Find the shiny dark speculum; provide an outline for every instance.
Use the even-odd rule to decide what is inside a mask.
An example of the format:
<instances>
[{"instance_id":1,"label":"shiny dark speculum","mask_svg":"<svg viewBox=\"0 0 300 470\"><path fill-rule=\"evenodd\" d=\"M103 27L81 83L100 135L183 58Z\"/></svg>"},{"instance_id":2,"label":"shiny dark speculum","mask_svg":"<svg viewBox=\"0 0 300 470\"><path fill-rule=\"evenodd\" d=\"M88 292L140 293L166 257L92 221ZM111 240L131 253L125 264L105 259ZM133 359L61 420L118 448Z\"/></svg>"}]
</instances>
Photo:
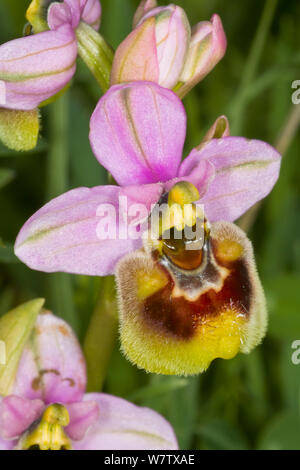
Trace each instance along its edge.
<instances>
[{"instance_id":1,"label":"shiny dark speculum","mask_svg":"<svg viewBox=\"0 0 300 470\"><path fill-rule=\"evenodd\" d=\"M206 225L206 220L198 218L196 224L191 227L185 226L184 230L180 231L173 227L168 231L162 235L161 239L163 244L163 254L169 259L170 263L186 271L192 271L200 267L204 261L205 250L209 239L209 231Z\"/></svg>"}]
</instances>

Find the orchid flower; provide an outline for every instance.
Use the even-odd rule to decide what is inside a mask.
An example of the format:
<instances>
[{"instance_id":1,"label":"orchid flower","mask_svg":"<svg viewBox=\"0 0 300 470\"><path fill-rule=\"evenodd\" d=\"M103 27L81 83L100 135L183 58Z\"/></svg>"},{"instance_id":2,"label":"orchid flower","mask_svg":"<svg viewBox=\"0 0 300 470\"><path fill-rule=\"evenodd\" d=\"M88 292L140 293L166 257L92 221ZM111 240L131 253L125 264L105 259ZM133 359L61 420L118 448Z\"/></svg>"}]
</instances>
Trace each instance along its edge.
<instances>
[{"instance_id":1,"label":"orchid flower","mask_svg":"<svg viewBox=\"0 0 300 470\"><path fill-rule=\"evenodd\" d=\"M0 47L0 70L1 98L0 105L5 108L23 110L32 110L65 87L74 75L76 67L77 43L75 32L81 19L89 22L89 24L98 26L101 12L98 0L66 0L62 3L52 2L47 2L48 8L48 25L50 30L10 41ZM30 8L30 17L34 15L33 11L40 2L35 1Z\"/></svg>"},{"instance_id":2,"label":"orchid flower","mask_svg":"<svg viewBox=\"0 0 300 470\"><path fill-rule=\"evenodd\" d=\"M199 149L193 149L187 158L181 162L186 132L186 115L183 105L174 93L153 83L136 82L129 84L114 86L101 98L92 116L90 126L90 139L93 150L98 160L112 175L119 186L103 186L74 189L52 200L29 219L21 230L16 241L15 249L16 255L31 268L47 272L59 271L98 276L113 274L118 260L127 253L142 246L141 237L137 240L98 240L97 235L97 225L102 218L95 212L100 204L112 204L116 209L118 215L124 209L119 206L119 196L127 196L129 206L134 203L143 203L149 210L176 181L184 180L193 183L199 190L201 203L205 205L206 217L212 222L220 220L234 221L271 191L278 177L280 165L280 154L269 145L261 141L229 136L208 141ZM120 231L126 223L125 215L119 218Z\"/></svg>"},{"instance_id":3,"label":"orchid flower","mask_svg":"<svg viewBox=\"0 0 300 470\"><path fill-rule=\"evenodd\" d=\"M44 15L43 25L45 30L41 32L10 41L0 46L0 112L4 113L6 121L11 122L10 126L1 126L0 136L5 144L18 150L28 150L36 145L38 134L38 117L32 111L65 88L73 77L76 69L76 60L78 48L76 33L81 23L90 25L95 28L99 26L101 11L99 0L66 0L62 3L37 0L33 0L26 14L32 23L41 22Z\"/></svg>"},{"instance_id":4,"label":"orchid flower","mask_svg":"<svg viewBox=\"0 0 300 470\"><path fill-rule=\"evenodd\" d=\"M85 360L77 339L68 324L49 312L44 311L38 316L29 340L25 346L18 366L17 373L9 394L0 398L0 450L58 450L163 449L177 449L178 445L172 427L162 416L148 408L141 408L123 399L103 393L93 393L85 394L86 376Z\"/></svg>"},{"instance_id":5,"label":"orchid flower","mask_svg":"<svg viewBox=\"0 0 300 470\"><path fill-rule=\"evenodd\" d=\"M203 142L181 162L186 130L186 115L180 99L171 91L151 82L136 82L112 87L100 100L92 116L90 126L90 141L97 159L111 174L119 186L104 186L74 189L49 202L28 220L19 233L15 247L16 255L31 268L47 272L61 271L91 275L107 275L116 272L119 289L122 346L129 359L151 372L187 374L204 371L215 357L232 358L238 351L249 352L263 337L266 326L266 312L263 292L257 274L251 245L244 234L231 223L270 192L278 178L281 158L276 150L264 142L229 136L228 121L223 117L219 118L207 134ZM204 209L202 220L204 238L195 260L185 256L185 244L177 246L171 236L170 246L163 245L160 233L155 243L149 244L144 222L156 206L166 200L173 210L173 203L192 203L188 224L193 225L195 221L195 202L200 203ZM164 228L182 230L185 224L178 221ZM182 303L170 302L172 298L183 298ZM205 312L206 321L201 316L201 311ZM209 287L213 292L206 297ZM215 319L209 323L209 314ZM140 277L144 288L139 287ZM208 342L201 340L203 334Z\"/></svg>"},{"instance_id":6,"label":"orchid flower","mask_svg":"<svg viewBox=\"0 0 300 470\"><path fill-rule=\"evenodd\" d=\"M164 87L174 89L181 98L194 86L204 78L224 56L227 43L220 16L214 14L210 21L203 21L197 24L192 30L185 12L182 8L173 4L165 7L157 7L156 1L143 0L140 5L134 17L134 28L130 35L119 45L114 58L111 76L111 85L136 80L146 80L155 82Z\"/></svg>"}]
</instances>

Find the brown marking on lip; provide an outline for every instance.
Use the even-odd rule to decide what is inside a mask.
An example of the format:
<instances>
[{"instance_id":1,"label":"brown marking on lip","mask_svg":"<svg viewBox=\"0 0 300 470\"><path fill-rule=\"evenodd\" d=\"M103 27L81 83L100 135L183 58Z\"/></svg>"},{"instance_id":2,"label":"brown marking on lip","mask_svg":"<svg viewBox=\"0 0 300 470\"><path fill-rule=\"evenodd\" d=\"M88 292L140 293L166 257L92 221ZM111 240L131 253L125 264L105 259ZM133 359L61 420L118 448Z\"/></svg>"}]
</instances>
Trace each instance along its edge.
<instances>
[{"instance_id":1,"label":"brown marking on lip","mask_svg":"<svg viewBox=\"0 0 300 470\"><path fill-rule=\"evenodd\" d=\"M64 378L63 381L65 381L69 382L70 387L74 387L75 385L75 380L71 378Z\"/></svg>"},{"instance_id":2,"label":"brown marking on lip","mask_svg":"<svg viewBox=\"0 0 300 470\"><path fill-rule=\"evenodd\" d=\"M178 297L174 298L172 294L175 284L170 274L166 268L162 267L165 271L168 277L169 281L165 287L146 299L143 303L143 311L144 317L148 325L158 331L162 331L166 334L184 340L190 339L195 335L198 326L209 317L217 317L220 313L229 309L237 311L237 314L247 317L250 313L251 297L251 285L247 267L245 260L242 258L230 265L230 272L223 285L222 289L218 293L212 289L201 295L194 301L189 301L182 297Z\"/></svg>"},{"instance_id":3,"label":"brown marking on lip","mask_svg":"<svg viewBox=\"0 0 300 470\"><path fill-rule=\"evenodd\" d=\"M41 387L41 379L39 376L37 377L32 380L31 386L34 391L38 391Z\"/></svg>"},{"instance_id":4,"label":"brown marking on lip","mask_svg":"<svg viewBox=\"0 0 300 470\"><path fill-rule=\"evenodd\" d=\"M60 373L58 370L54 369L44 369L39 372L39 376L35 377L32 381L32 383L31 385L33 390L37 391L38 390L42 387L42 380L43 376L49 373L51 373L57 375L57 376L61 374Z\"/></svg>"}]
</instances>

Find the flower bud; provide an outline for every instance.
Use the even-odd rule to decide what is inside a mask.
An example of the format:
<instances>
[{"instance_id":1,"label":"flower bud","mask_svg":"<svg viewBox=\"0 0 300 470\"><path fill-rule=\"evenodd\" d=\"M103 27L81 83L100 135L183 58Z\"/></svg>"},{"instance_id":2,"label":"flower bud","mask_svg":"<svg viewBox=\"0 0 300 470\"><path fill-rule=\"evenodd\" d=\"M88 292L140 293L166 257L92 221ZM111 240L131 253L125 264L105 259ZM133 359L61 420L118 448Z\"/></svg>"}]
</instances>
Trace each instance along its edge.
<instances>
[{"instance_id":1,"label":"flower bud","mask_svg":"<svg viewBox=\"0 0 300 470\"><path fill-rule=\"evenodd\" d=\"M230 136L230 127L228 119L225 115L223 115L218 117L214 123L205 135L201 142L196 148L197 151L199 151L207 144L212 140L215 139L221 139L221 138Z\"/></svg>"},{"instance_id":2,"label":"flower bud","mask_svg":"<svg viewBox=\"0 0 300 470\"><path fill-rule=\"evenodd\" d=\"M218 117L214 123L208 131L203 139L203 142L208 142L212 140L213 139L219 139L221 138L230 136L230 127L228 119L226 116L222 115L222 116Z\"/></svg>"},{"instance_id":3,"label":"flower bud","mask_svg":"<svg viewBox=\"0 0 300 470\"><path fill-rule=\"evenodd\" d=\"M142 18L148 11L157 7L157 1L155 0L142 0L140 4L135 13L133 21L133 28L135 28Z\"/></svg>"},{"instance_id":4,"label":"flower bud","mask_svg":"<svg viewBox=\"0 0 300 470\"><path fill-rule=\"evenodd\" d=\"M178 85L175 89L180 98L184 97L190 89L194 87L198 83L208 74L223 57L225 53L227 44L226 38L221 20L219 16L216 13L212 18L210 22L204 21L199 23L192 28L192 33L190 45L185 64L179 79Z\"/></svg>"},{"instance_id":5,"label":"flower bud","mask_svg":"<svg viewBox=\"0 0 300 470\"><path fill-rule=\"evenodd\" d=\"M177 6L171 5L167 7L155 8L150 10L143 16L138 25L128 37L121 43L116 52L113 64L111 78L111 84L140 80L153 81L166 88L173 88L178 81L186 59L190 37L190 26L184 10Z\"/></svg>"}]
</instances>

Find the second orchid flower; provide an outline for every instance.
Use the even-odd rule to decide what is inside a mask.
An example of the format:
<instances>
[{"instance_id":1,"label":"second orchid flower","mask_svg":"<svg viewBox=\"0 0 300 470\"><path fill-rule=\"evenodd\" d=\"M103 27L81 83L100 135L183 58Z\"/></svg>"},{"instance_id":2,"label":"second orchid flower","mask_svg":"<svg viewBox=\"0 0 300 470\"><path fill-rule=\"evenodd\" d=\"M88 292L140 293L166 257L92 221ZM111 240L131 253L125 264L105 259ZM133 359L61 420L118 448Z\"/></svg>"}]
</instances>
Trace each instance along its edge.
<instances>
[{"instance_id":1,"label":"second orchid flower","mask_svg":"<svg viewBox=\"0 0 300 470\"><path fill-rule=\"evenodd\" d=\"M15 150L30 150L36 146L39 130L38 107L57 97L67 87L75 73L77 54L86 56L86 48L85 41L91 37L96 37L107 50L105 56L111 58L106 60L112 61L112 52L95 30L99 27L101 16L101 6L99 0L66 0L60 3L41 0L33 0L27 11L27 16L35 34L10 41L0 46L0 138L6 146ZM90 60L91 50L87 58L88 66ZM98 55L102 49L98 43ZM105 82L109 82L109 72Z\"/></svg>"},{"instance_id":2,"label":"second orchid flower","mask_svg":"<svg viewBox=\"0 0 300 470\"><path fill-rule=\"evenodd\" d=\"M37 299L20 306L4 315L0 322L0 339L5 339L7 346L7 364L0 365L0 450L88 450L177 449L178 445L173 429L163 417L149 408L142 408L118 397L102 393L85 393L86 379L86 365L78 340L68 324L48 311L42 310L43 299Z\"/></svg>"}]
</instances>

